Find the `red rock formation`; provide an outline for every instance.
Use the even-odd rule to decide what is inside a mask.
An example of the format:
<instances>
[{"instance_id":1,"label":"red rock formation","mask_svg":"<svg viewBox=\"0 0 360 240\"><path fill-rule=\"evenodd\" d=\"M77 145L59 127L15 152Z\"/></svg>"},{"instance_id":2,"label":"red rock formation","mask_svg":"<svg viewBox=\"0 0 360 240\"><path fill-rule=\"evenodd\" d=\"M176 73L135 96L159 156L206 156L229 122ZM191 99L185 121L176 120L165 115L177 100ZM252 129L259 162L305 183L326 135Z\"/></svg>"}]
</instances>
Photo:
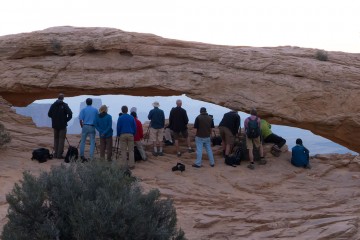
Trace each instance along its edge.
<instances>
[{"instance_id":1,"label":"red rock formation","mask_svg":"<svg viewBox=\"0 0 360 240\"><path fill-rule=\"evenodd\" d=\"M353 54L338 52L328 52L328 61L320 61L315 57L318 50L292 47L262 48L222 46L166 39L154 35L128 32L106 28L87 28L57 27L41 31L0 37L0 95L16 106L23 106L37 99L55 97L60 91L69 96L88 94L125 94L143 96L185 94L190 97L246 112L252 107L257 107L260 116L266 118L273 123L303 128L330 139L355 151L360 152L360 107L359 103L360 73L360 54Z\"/></svg>"}]
</instances>

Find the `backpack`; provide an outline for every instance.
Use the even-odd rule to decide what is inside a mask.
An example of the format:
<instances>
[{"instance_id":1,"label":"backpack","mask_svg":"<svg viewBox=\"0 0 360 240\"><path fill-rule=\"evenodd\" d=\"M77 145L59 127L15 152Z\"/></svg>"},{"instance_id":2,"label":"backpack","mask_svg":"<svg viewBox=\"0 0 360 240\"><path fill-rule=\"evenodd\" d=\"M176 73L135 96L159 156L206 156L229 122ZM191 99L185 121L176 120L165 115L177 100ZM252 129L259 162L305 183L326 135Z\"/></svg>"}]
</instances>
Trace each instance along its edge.
<instances>
[{"instance_id":1,"label":"backpack","mask_svg":"<svg viewBox=\"0 0 360 240\"><path fill-rule=\"evenodd\" d=\"M232 155L225 158L225 164L233 167L236 167L236 165L240 165L242 156L242 149L241 147L237 147Z\"/></svg>"},{"instance_id":2,"label":"backpack","mask_svg":"<svg viewBox=\"0 0 360 240\"><path fill-rule=\"evenodd\" d=\"M69 145L69 147L64 160L65 163L69 163L71 161L76 161L78 159L79 153L77 148L73 146Z\"/></svg>"},{"instance_id":3,"label":"backpack","mask_svg":"<svg viewBox=\"0 0 360 240\"><path fill-rule=\"evenodd\" d=\"M140 152L136 146L134 146L134 159L135 161L139 161L143 159L142 158Z\"/></svg>"},{"instance_id":4,"label":"backpack","mask_svg":"<svg viewBox=\"0 0 360 240\"><path fill-rule=\"evenodd\" d=\"M178 162L177 165L176 164L173 168L172 166L172 171L181 171L181 172L185 171L185 165L181 163Z\"/></svg>"},{"instance_id":5,"label":"backpack","mask_svg":"<svg viewBox=\"0 0 360 240\"><path fill-rule=\"evenodd\" d=\"M48 149L44 148L40 148L33 150L32 155L31 161L32 160L36 160L40 163L44 163L45 162L49 159L52 159L53 157L53 156Z\"/></svg>"},{"instance_id":6,"label":"backpack","mask_svg":"<svg viewBox=\"0 0 360 240\"><path fill-rule=\"evenodd\" d=\"M254 120L249 117L248 125L247 129L246 134L248 138L252 139L256 138L260 136L260 130L258 122L258 118L256 117Z\"/></svg>"}]
</instances>

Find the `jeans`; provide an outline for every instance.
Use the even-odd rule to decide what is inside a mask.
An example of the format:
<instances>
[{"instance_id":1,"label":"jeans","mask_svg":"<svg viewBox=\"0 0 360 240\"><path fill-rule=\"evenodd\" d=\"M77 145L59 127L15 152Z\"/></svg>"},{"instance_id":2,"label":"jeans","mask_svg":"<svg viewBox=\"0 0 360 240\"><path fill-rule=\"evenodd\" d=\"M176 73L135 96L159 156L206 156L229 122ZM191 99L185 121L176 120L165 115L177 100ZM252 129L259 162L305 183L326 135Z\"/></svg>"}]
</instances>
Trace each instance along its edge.
<instances>
[{"instance_id":1,"label":"jeans","mask_svg":"<svg viewBox=\"0 0 360 240\"><path fill-rule=\"evenodd\" d=\"M213 155L211 147L211 144L210 137L206 138L195 137L196 149L197 154L197 158L195 162L196 165L201 166L202 159L203 145L205 148L210 162L210 166L211 165L215 164Z\"/></svg>"},{"instance_id":2,"label":"jeans","mask_svg":"<svg viewBox=\"0 0 360 240\"><path fill-rule=\"evenodd\" d=\"M93 159L95 146L95 127L93 126L87 125L83 125L82 130L81 142L80 147L80 156L84 157L85 144L87 136L89 135L90 137L90 159Z\"/></svg>"}]
</instances>

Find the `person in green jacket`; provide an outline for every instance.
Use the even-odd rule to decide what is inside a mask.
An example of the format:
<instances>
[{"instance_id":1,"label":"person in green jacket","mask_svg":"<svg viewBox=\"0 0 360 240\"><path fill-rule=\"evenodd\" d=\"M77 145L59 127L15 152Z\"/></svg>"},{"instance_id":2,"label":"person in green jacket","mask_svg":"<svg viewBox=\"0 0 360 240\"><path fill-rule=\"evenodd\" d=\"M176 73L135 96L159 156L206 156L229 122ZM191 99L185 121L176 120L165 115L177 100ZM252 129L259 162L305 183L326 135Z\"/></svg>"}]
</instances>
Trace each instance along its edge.
<instances>
[{"instance_id":1,"label":"person in green jacket","mask_svg":"<svg viewBox=\"0 0 360 240\"><path fill-rule=\"evenodd\" d=\"M273 133L272 134L271 126L266 120L262 119L261 120L261 133L262 139L264 143L274 143L278 148L279 150L286 142L287 141L283 138Z\"/></svg>"}]
</instances>

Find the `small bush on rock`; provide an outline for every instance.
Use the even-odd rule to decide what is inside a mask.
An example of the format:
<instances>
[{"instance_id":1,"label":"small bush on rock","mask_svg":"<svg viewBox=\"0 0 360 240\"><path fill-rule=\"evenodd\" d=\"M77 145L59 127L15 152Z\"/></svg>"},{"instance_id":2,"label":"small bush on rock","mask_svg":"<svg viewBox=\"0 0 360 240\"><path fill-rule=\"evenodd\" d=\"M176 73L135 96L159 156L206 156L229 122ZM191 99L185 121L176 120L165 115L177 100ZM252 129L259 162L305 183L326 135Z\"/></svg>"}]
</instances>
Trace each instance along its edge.
<instances>
[{"instance_id":1,"label":"small bush on rock","mask_svg":"<svg viewBox=\"0 0 360 240\"><path fill-rule=\"evenodd\" d=\"M8 217L9 221L3 228L2 240L25 239L64 239L68 240L77 239L97 240L104 239L185 239L183 230L176 230L176 212L171 200L167 199L160 199L160 194L158 190L153 190L146 194L142 193L136 178L131 176L131 172L109 164L96 162L82 164L73 162L70 166L63 165L52 168L50 172L43 172L38 178L25 171L23 179L20 183L15 185L11 193L5 196L9 204Z\"/></svg>"},{"instance_id":2,"label":"small bush on rock","mask_svg":"<svg viewBox=\"0 0 360 240\"><path fill-rule=\"evenodd\" d=\"M0 148L11 141L11 137L9 133L5 130L5 128L1 122L0 124Z\"/></svg>"},{"instance_id":3,"label":"small bush on rock","mask_svg":"<svg viewBox=\"0 0 360 240\"><path fill-rule=\"evenodd\" d=\"M318 60L323 61L327 61L328 59L328 55L326 51L322 50L318 50L316 53L315 59L316 58Z\"/></svg>"}]
</instances>

